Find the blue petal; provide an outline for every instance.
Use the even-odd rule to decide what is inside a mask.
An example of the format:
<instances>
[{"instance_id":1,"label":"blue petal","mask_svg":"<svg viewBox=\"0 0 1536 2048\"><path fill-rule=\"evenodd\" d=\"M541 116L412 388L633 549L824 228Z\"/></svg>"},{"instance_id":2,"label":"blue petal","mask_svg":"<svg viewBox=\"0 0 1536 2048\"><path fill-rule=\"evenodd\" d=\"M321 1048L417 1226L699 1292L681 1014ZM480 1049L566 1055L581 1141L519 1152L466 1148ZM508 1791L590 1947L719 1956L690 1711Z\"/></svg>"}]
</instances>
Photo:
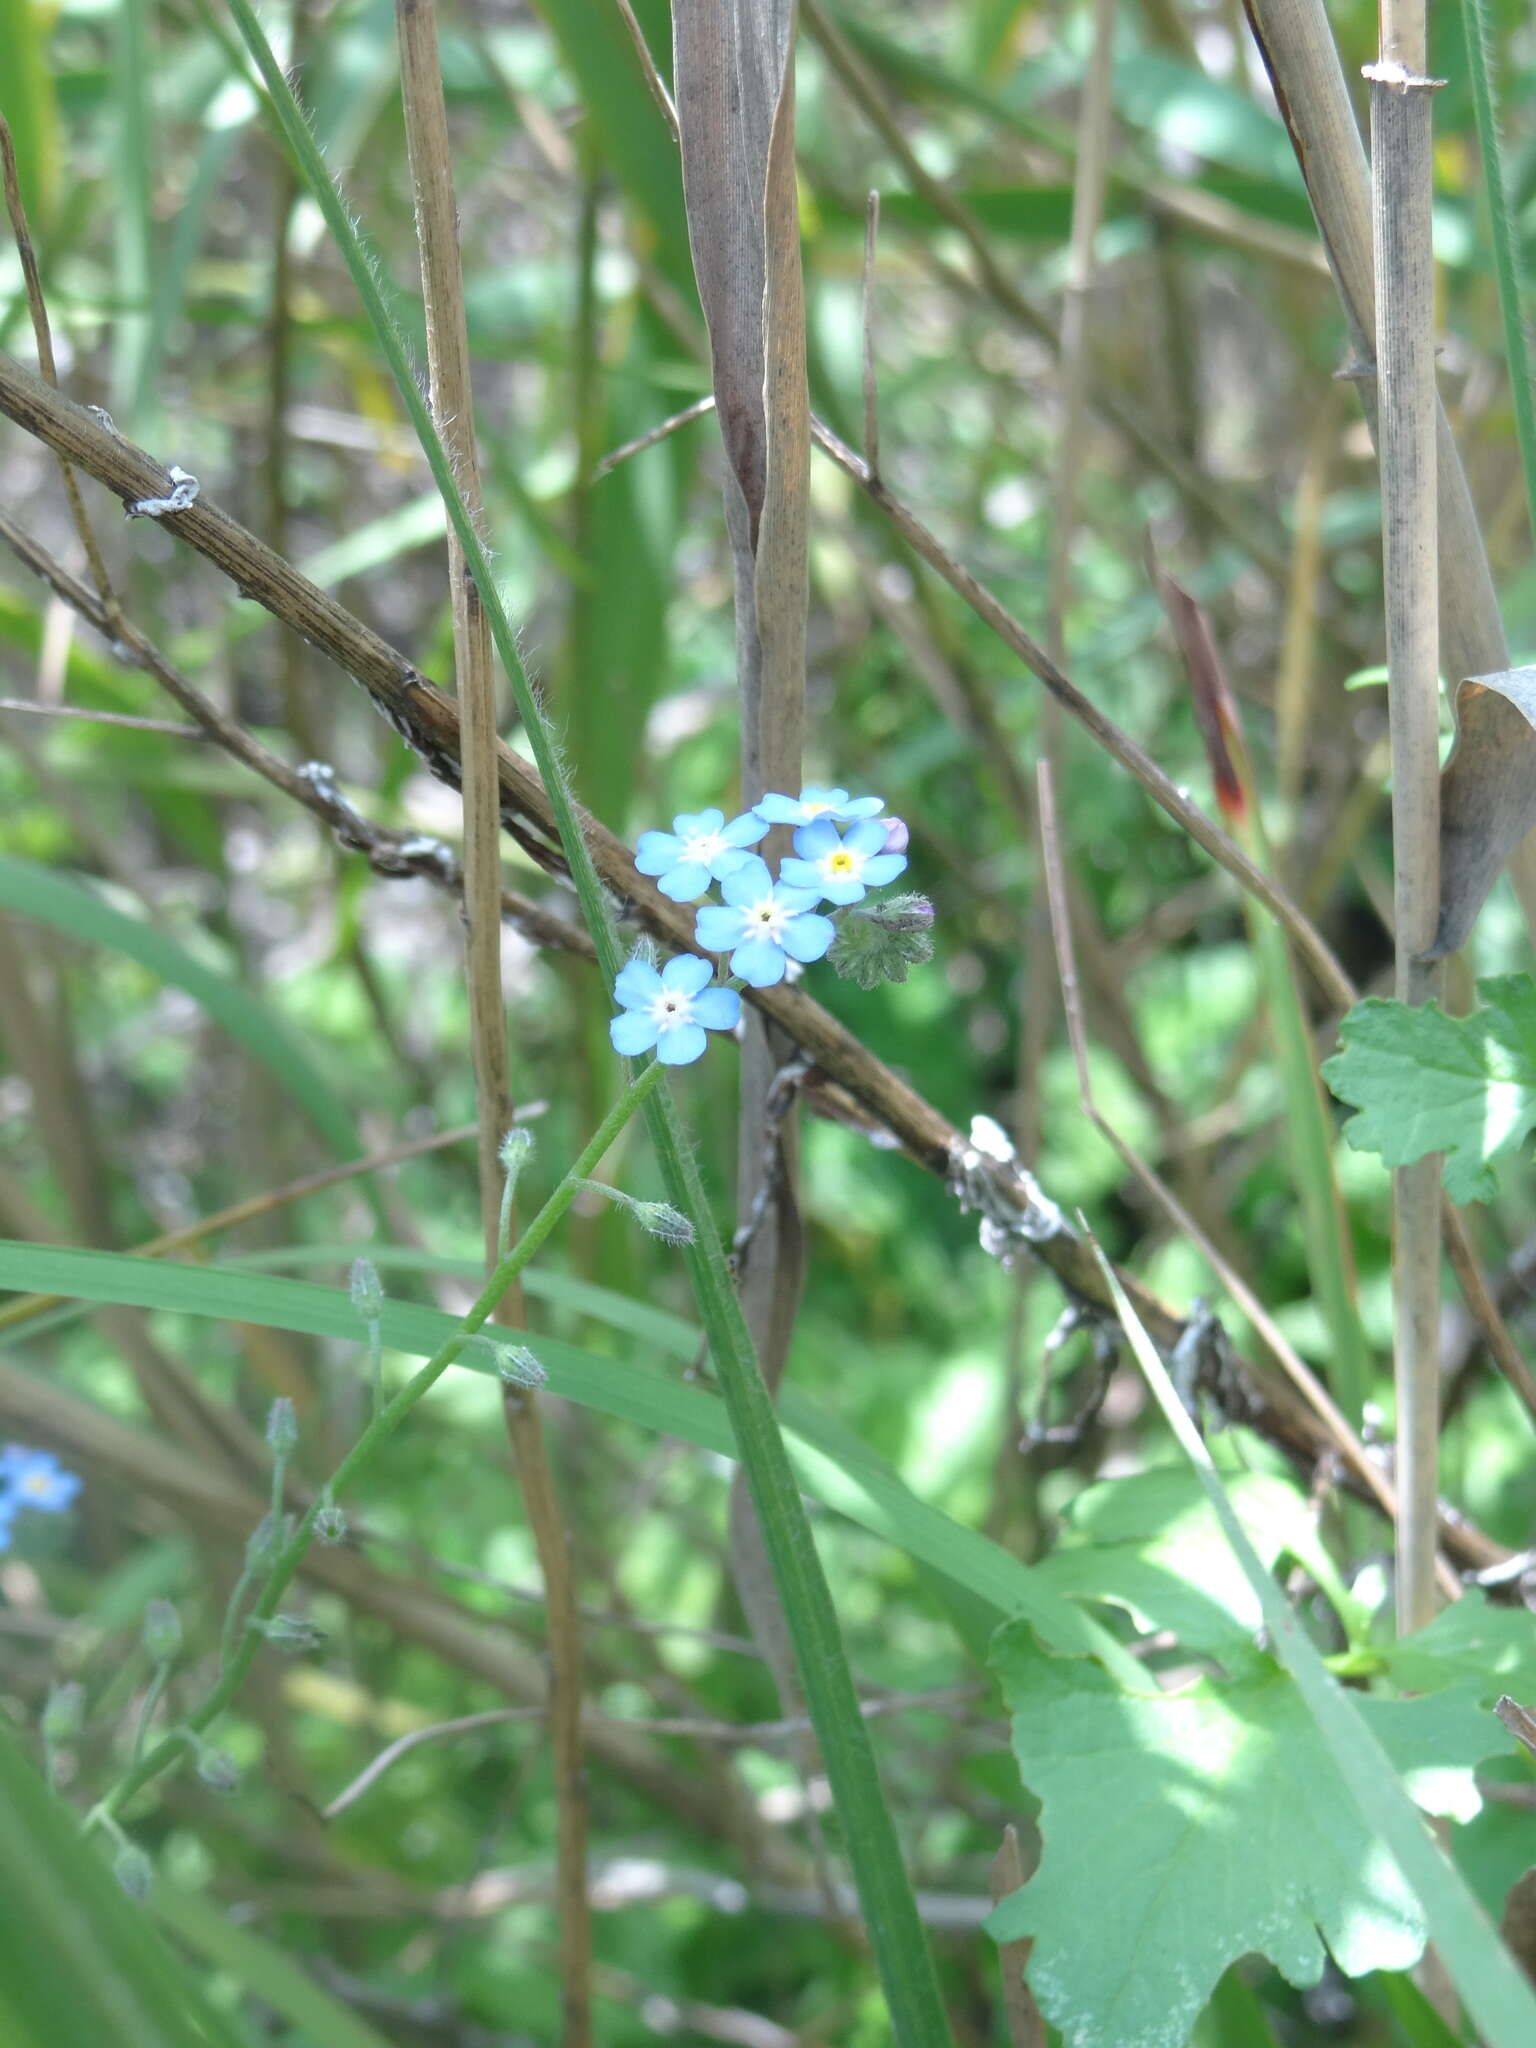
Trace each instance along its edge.
<instances>
[{"instance_id":1,"label":"blue petal","mask_svg":"<svg viewBox=\"0 0 1536 2048\"><path fill-rule=\"evenodd\" d=\"M894 853L877 855L865 863L863 871L864 877L870 887L883 886L902 872L908 864L906 856Z\"/></svg>"},{"instance_id":2,"label":"blue petal","mask_svg":"<svg viewBox=\"0 0 1536 2048\"><path fill-rule=\"evenodd\" d=\"M711 874L722 881L739 871L744 863L758 857L741 848L727 846L714 856L710 863Z\"/></svg>"},{"instance_id":3,"label":"blue petal","mask_svg":"<svg viewBox=\"0 0 1536 2048\"><path fill-rule=\"evenodd\" d=\"M635 1011L626 1011L612 1019L609 1026L610 1038L615 1050L627 1057L633 1057L651 1049L657 1039L657 1026L648 1014Z\"/></svg>"},{"instance_id":4,"label":"blue petal","mask_svg":"<svg viewBox=\"0 0 1536 2048\"><path fill-rule=\"evenodd\" d=\"M800 801L780 793L767 793L753 807L755 814L761 819L771 824L803 822L803 813Z\"/></svg>"},{"instance_id":5,"label":"blue petal","mask_svg":"<svg viewBox=\"0 0 1536 2048\"><path fill-rule=\"evenodd\" d=\"M802 808L814 804L828 811L840 811L847 802L848 793L845 789L817 786L807 786L801 791L800 802Z\"/></svg>"},{"instance_id":6,"label":"blue petal","mask_svg":"<svg viewBox=\"0 0 1536 2048\"><path fill-rule=\"evenodd\" d=\"M755 844L763 838L769 828L766 821L750 810L735 818L723 828L722 836L734 847L742 847Z\"/></svg>"},{"instance_id":7,"label":"blue petal","mask_svg":"<svg viewBox=\"0 0 1536 2048\"><path fill-rule=\"evenodd\" d=\"M883 851L886 839L886 830L884 822L875 822L869 819L864 819L852 825L844 836L844 843L850 850L866 855L877 855Z\"/></svg>"},{"instance_id":8,"label":"blue petal","mask_svg":"<svg viewBox=\"0 0 1536 2048\"><path fill-rule=\"evenodd\" d=\"M866 883L862 880L850 875L832 877L826 881L823 891L826 900L836 905L845 906L859 902L866 893Z\"/></svg>"},{"instance_id":9,"label":"blue petal","mask_svg":"<svg viewBox=\"0 0 1536 2048\"><path fill-rule=\"evenodd\" d=\"M705 1049L707 1042L704 1030L695 1023L687 1023L660 1034L657 1046L657 1058L660 1063L670 1066L688 1064L698 1059Z\"/></svg>"},{"instance_id":10,"label":"blue petal","mask_svg":"<svg viewBox=\"0 0 1536 2048\"><path fill-rule=\"evenodd\" d=\"M841 793L843 799L839 806L839 815L846 819L871 819L884 808L884 800L878 797L870 796L849 800L845 792Z\"/></svg>"},{"instance_id":11,"label":"blue petal","mask_svg":"<svg viewBox=\"0 0 1536 2048\"><path fill-rule=\"evenodd\" d=\"M830 918L815 914L804 914L791 919L784 931L781 942L784 951L803 964L822 958L832 944L837 932Z\"/></svg>"},{"instance_id":12,"label":"blue petal","mask_svg":"<svg viewBox=\"0 0 1536 2048\"><path fill-rule=\"evenodd\" d=\"M723 880L721 894L728 905L742 905L754 902L769 894L773 886L770 871L760 856L749 853L741 865Z\"/></svg>"},{"instance_id":13,"label":"blue petal","mask_svg":"<svg viewBox=\"0 0 1536 2048\"><path fill-rule=\"evenodd\" d=\"M668 961L661 974L661 980L669 990L695 995L713 979L712 964L694 954L676 956Z\"/></svg>"},{"instance_id":14,"label":"blue petal","mask_svg":"<svg viewBox=\"0 0 1536 2048\"><path fill-rule=\"evenodd\" d=\"M674 831L681 837L718 832L724 821L723 812L716 808L709 808L697 814L681 814L673 819Z\"/></svg>"},{"instance_id":15,"label":"blue petal","mask_svg":"<svg viewBox=\"0 0 1536 2048\"><path fill-rule=\"evenodd\" d=\"M710 952L723 952L736 944L742 933L742 917L738 911L720 905L705 904L696 915L695 942Z\"/></svg>"},{"instance_id":16,"label":"blue petal","mask_svg":"<svg viewBox=\"0 0 1536 2048\"><path fill-rule=\"evenodd\" d=\"M661 977L653 965L643 959L635 958L627 962L616 978L614 994L620 1006L626 1009L638 1009L653 999L661 991Z\"/></svg>"},{"instance_id":17,"label":"blue petal","mask_svg":"<svg viewBox=\"0 0 1536 2048\"><path fill-rule=\"evenodd\" d=\"M695 900L704 894L710 885L711 875L708 866L696 861L680 863L663 874L658 885L661 893L673 900L682 903Z\"/></svg>"},{"instance_id":18,"label":"blue petal","mask_svg":"<svg viewBox=\"0 0 1536 2048\"><path fill-rule=\"evenodd\" d=\"M735 990L722 987L712 987L695 996L692 1013L694 1020L709 1030L733 1030L740 1018L740 996Z\"/></svg>"},{"instance_id":19,"label":"blue petal","mask_svg":"<svg viewBox=\"0 0 1536 2048\"><path fill-rule=\"evenodd\" d=\"M792 893L812 891L812 903L825 891L822 870L810 860L787 855L781 863L781 900L785 883L790 885ZM797 835L797 843L804 834Z\"/></svg>"},{"instance_id":20,"label":"blue petal","mask_svg":"<svg viewBox=\"0 0 1536 2048\"><path fill-rule=\"evenodd\" d=\"M676 863L681 853L681 841L673 834L653 830L642 833L637 843L635 865L642 874L653 876L660 875Z\"/></svg>"},{"instance_id":21,"label":"blue petal","mask_svg":"<svg viewBox=\"0 0 1536 2048\"><path fill-rule=\"evenodd\" d=\"M819 875L816 882L811 888L776 885L773 891L774 902L781 907L793 911L803 911L812 908L822 894L822 885Z\"/></svg>"},{"instance_id":22,"label":"blue petal","mask_svg":"<svg viewBox=\"0 0 1536 2048\"><path fill-rule=\"evenodd\" d=\"M835 851L840 842L840 836L834 823L826 817L818 817L795 833L794 842L796 853L808 859L814 859ZM882 831L879 843L883 846L884 836Z\"/></svg>"},{"instance_id":23,"label":"blue petal","mask_svg":"<svg viewBox=\"0 0 1536 2048\"><path fill-rule=\"evenodd\" d=\"M765 939L757 938L747 941L736 948L731 957L731 971L751 986L759 988L771 986L783 980L786 966L785 953L781 947Z\"/></svg>"}]
</instances>

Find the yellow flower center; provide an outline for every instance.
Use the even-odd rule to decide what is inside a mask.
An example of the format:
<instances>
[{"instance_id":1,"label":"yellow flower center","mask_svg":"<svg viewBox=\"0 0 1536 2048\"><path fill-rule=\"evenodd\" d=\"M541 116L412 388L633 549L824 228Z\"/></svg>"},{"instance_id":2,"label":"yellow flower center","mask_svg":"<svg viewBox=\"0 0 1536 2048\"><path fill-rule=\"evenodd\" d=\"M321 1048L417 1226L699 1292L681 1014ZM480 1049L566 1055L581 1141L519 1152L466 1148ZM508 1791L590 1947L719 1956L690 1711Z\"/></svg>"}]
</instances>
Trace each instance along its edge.
<instances>
[{"instance_id":1,"label":"yellow flower center","mask_svg":"<svg viewBox=\"0 0 1536 2048\"><path fill-rule=\"evenodd\" d=\"M827 864L829 872L834 875L845 875L853 872L855 865L853 856L845 850L839 850L830 856Z\"/></svg>"},{"instance_id":2,"label":"yellow flower center","mask_svg":"<svg viewBox=\"0 0 1536 2048\"><path fill-rule=\"evenodd\" d=\"M810 816L819 815L834 808L833 804L823 801L805 801L802 805L803 811Z\"/></svg>"}]
</instances>

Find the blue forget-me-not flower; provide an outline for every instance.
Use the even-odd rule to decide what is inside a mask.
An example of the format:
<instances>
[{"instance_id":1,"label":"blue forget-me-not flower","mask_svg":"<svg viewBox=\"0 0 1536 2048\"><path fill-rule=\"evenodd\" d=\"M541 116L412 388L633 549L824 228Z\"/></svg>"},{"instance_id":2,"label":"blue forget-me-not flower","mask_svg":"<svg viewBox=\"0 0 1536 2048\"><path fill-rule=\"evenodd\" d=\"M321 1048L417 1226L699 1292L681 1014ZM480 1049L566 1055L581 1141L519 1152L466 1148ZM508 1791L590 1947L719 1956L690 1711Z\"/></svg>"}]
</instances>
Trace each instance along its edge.
<instances>
[{"instance_id":1,"label":"blue forget-me-not flower","mask_svg":"<svg viewBox=\"0 0 1536 2048\"><path fill-rule=\"evenodd\" d=\"M642 833L637 844L636 865L641 873L658 878L660 892L675 901L689 903L705 893L712 880L723 880L748 857L746 849L760 841L769 829L768 822L751 811L726 822L722 810L711 808L696 814L682 814L674 818L672 833L653 830Z\"/></svg>"},{"instance_id":2,"label":"blue forget-me-not flower","mask_svg":"<svg viewBox=\"0 0 1536 2048\"><path fill-rule=\"evenodd\" d=\"M904 854L886 850L888 842L887 821L868 818L855 823L842 835L830 818L822 817L797 831L794 838L795 856L786 857L781 865L782 880L794 887L815 889L820 896L841 907L861 901L870 887L880 887L896 878L908 865Z\"/></svg>"},{"instance_id":3,"label":"blue forget-me-not flower","mask_svg":"<svg viewBox=\"0 0 1536 2048\"><path fill-rule=\"evenodd\" d=\"M0 1447L0 1550L9 1547L12 1523L18 1511L28 1507L47 1512L63 1512L73 1501L81 1488L81 1477L62 1466L53 1453L12 1443Z\"/></svg>"},{"instance_id":4,"label":"blue forget-me-not flower","mask_svg":"<svg viewBox=\"0 0 1536 2048\"><path fill-rule=\"evenodd\" d=\"M756 815L772 824L807 825L822 817L845 822L871 818L883 809L883 799L871 796L852 799L846 789L806 786L797 799L780 793L768 793L753 807Z\"/></svg>"},{"instance_id":5,"label":"blue forget-me-not flower","mask_svg":"<svg viewBox=\"0 0 1536 2048\"><path fill-rule=\"evenodd\" d=\"M767 987L784 980L789 957L804 964L822 958L837 935L830 919L813 913L819 891L775 883L764 860L753 855L722 882L723 905L704 904L696 916L695 942L713 953L731 950L730 971L755 988Z\"/></svg>"},{"instance_id":6,"label":"blue forget-me-not flower","mask_svg":"<svg viewBox=\"0 0 1536 2048\"><path fill-rule=\"evenodd\" d=\"M616 978L615 995L622 1009L610 1022L610 1038L617 1052L632 1057L655 1048L658 1061L667 1065L684 1065L699 1059L706 1047L706 1030L732 1030L740 1016L740 997L734 990L709 986L713 972L708 962L692 954L672 958L660 971L642 959L631 959Z\"/></svg>"}]
</instances>

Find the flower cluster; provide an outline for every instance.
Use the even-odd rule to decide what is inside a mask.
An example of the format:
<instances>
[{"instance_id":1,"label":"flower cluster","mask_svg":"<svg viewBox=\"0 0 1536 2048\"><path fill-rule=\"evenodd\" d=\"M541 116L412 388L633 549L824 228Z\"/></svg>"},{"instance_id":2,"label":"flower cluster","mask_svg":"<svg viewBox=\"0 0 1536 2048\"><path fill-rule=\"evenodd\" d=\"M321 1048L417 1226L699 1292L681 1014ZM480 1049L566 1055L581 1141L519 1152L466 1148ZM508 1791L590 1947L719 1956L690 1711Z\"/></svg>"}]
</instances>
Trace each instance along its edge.
<instances>
[{"instance_id":1,"label":"flower cluster","mask_svg":"<svg viewBox=\"0 0 1536 2048\"><path fill-rule=\"evenodd\" d=\"M869 889L889 883L906 868L907 830L900 820L879 818L884 802L878 797L851 798L845 789L808 787L796 798L769 792L749 811L729 821L718 808L674 817L672 832L647 831L639 838L635 866L675 902L694 902L717 883L722 901L701 905L696 916L695 943L706 952L729 955L729 974L752 988L766 988L785 980L791 961L804 965L825 957L838 937L838 925L816 907L824 901L839 911L860 903ZM621 1012L609 1024L613 1047L629 1057L651 1049L664 1064L690 1064L705 1050L707 1030L732 1030L740 1017L740 996L733 987L715 985L707 962L691 954L671 960L660 970L638 956L627 964L614 985ZM795 826L793 855L784 859L777 878L754 848L775 825Z\"/></svg>"},{"instance_id":2,"label":"flower cluster","mask_svg":"<svg viewBox=\"0 0 1536 2048\"><path fill-rule=\"evenodd\" d=\"M82 1484L79 1476L63 1467L52 1453L11 1443L0 1446L0 1551L10 1546L12 1522L23 1507L57 1513L69 1508Z\"/></svg>"}]
</instances>

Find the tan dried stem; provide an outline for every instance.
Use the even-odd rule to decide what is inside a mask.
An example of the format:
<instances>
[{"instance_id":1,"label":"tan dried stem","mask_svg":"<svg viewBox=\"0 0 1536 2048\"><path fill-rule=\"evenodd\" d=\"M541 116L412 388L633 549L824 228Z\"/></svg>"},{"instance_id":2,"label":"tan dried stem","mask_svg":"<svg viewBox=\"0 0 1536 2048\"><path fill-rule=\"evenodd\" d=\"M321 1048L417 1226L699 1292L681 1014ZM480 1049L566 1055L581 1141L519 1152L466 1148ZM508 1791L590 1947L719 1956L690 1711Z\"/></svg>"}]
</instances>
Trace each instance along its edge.
<instances>
[{"instance_id":1,"label":"tan dried stem","mask_svg":"<svg viewBox=\"0 0 1536 2048\"><path fill-rule=\"evenodd\" d=\"M1442 970L1421 958L1434 943L1440 910L1439 699L1434 281L1432 245L1432 83L1420 75L1424 55L1422 7L1382 8L1382 59L1371 71L1379 445L1392 764L1396 983L1399 1000L1419 1004L1440 991ZM1397 1524L1397 1614L1404 1634L1424 1626L1433 1616L1439 1417L1440 1158L1434 1155L1393 1172L1397 1472L1402 1505Z\"/></svg>"},{"instance_id":2,"label":"tan dried stem","mask_svg":"<svg viewBox=\"0 0 1536 2048\"><path fill-rule=\"evenodd\" d=\"M500 794L495 673L489 624L457 536L449 529L448 556L460 725L467 975L472 1048L479 1112L478 1158L487 1271L501 1257L501 1142L512 1120L501 968ZM547 1592L550 1715L557 1811L558 1915L565 2048L589 2048L592 2040L592 1940L587 1878L587 1800L583 1759L581 1635L573 1563L533 1392L506 1383L502 1391L505 1423ZM430 394L433 412L472 520L483 519L451 150L439 57L435 0L397 0L402 99L424 291ZM522 1289L512 1288L496 1314L517 1324L523 1321Z\"/></svg>"}]
</instances>

